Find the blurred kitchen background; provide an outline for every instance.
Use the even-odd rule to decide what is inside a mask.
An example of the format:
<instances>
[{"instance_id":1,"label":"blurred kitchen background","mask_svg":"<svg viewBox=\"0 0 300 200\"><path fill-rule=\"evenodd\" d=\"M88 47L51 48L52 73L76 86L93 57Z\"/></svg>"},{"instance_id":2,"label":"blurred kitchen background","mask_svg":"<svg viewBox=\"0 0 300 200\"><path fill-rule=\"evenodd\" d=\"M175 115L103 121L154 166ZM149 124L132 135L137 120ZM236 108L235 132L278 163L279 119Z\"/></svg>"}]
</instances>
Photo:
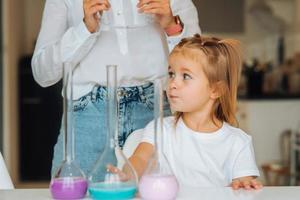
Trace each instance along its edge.
<instances>
[{"instance_id":1,"label":"blurred kitchen background","mask_svg":"<svg viewBox=\"0 0 300 200\"><path fill-rule=\"evenodd\" d=\"M300 143L300 138L297 134L300 130L300 0L194 0L199 12L200 25L204 34L212 34L219 37L232 37L240 40L244 43L245 56L239 94L239 101L238 116L240 127L252 135L255 149L256 159L261 171L261 180L267 185L293 185L298 184L300 168L298 154ZM42 88L35 83L32 76L30 62L41 21L45 0L1 0L0 40L1 44L0 71L1 86L0 91L0 150L5 158L6 164L14 183L17 188L35 187L48 187L52 155L52 149L59 131L62 108L62 101L60 93L61 84L46 88Z\"/></svg>"}]
</instances>

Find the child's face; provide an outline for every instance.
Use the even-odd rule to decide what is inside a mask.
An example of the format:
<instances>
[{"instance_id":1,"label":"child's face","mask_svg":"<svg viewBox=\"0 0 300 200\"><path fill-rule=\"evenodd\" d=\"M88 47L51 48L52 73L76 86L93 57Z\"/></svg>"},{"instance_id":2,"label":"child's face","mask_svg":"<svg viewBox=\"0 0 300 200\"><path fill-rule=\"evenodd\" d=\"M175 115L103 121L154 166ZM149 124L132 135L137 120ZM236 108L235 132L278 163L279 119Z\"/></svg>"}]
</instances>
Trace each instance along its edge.
<instances>
[{"instance_id":1,"label":"child's face","mask_svg":"<svg viewBox=\"0 0 300 200\"><path fill-rule=\"evenodd\" d=\"M185 57L180 53L177 53L170 56L169 61L169 74L168 81L167 94L171 107L172 111L183 112L194 112L201 111L204 109L211 109L210 106L212 107L213 100L211 96L212 91L209 85L209 82L202 68L201 63L197 62L192 59ZM206 59L205 55L201 51L201 61L203 60L202 64L206 64Z\"/></svg>"}]
</instances>

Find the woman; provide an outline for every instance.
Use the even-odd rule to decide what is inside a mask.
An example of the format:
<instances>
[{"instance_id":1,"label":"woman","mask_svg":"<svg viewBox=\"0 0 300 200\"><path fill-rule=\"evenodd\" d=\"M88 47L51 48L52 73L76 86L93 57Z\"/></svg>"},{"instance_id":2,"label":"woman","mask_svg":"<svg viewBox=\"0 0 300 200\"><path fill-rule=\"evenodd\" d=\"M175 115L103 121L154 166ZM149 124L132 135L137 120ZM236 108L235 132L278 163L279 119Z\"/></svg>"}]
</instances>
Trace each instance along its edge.
<instances>
[{"instance_id":1,"label":"woman","mask_svg":"<svg viewBox=\"0 0 300 200\"><path fill-rule=\"evenodd\" d=\"M164 54L166 50L163 41L167 41L169 51L183 38L200 32L196 9L191 0L148 0L132 1L139 13L152 14L157 21L160 28L150 28L146 33L144 29L133 29L124 34L121 29L111 34L100 16L111 9L119 15L115 17L116 23L121 23L124 18L118 10L122 5L121 1L107 0L47 0L45 7L41 28L32 60L32 69L35 80L43 87L51 86L59 81L62 77L62 71L63 63L69 62L74 69L73 81L74 85L73 97L76 139L75 143L76 149L75 153L76 161L86 174L90 171L99 154L103 151L106 133L105 112L105 96L106 92L105 83L105 66L109 64L116 64L120 66L118 70L119 100L119 121L121 129L119 133L119 144L123 145L127 137L132 131L143 127L152 119L154 87L150 82L166 74ZM52 172L58 166L62 159L62 134L59 135L57 144L55 145ZM135 45L139 55L133 55L130 48ZM169 114L169 107L166 99L165 111ZM148 38L158 38L159 35L160 40L152 41ZM129 47L127 41L132 42Z\"/></svg>"}]
</instances>

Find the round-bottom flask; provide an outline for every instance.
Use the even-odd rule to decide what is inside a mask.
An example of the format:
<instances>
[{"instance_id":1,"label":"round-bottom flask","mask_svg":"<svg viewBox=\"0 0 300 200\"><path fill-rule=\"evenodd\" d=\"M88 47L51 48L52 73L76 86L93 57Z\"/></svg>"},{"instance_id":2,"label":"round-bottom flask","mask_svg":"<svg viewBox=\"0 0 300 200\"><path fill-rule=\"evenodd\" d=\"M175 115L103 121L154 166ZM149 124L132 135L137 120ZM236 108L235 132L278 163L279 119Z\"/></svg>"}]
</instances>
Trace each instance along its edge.
<instances>
[{"instance_id":1,"label":"round-bottom flask","mask_svg":"<svg viewBox=\"0 0 300 200\"><path fill-rule=\"evenodd\" d=\"M53 176L52 176L49 188L53 198L56 199L77 199L84 198L87 190L87 182L84 174L77 164L75 163L74 156L74 137L72 115L73 114L72 107L72 70L71 66L64 64L63 69L63 85L64 103L63 105L64 109L63 120L64 138L64 142L63 146L64 150L64 158L60 166L56 170Z\"/></svg>"},{"instance_id":2,"label":"round-bottom flask","mask_svg":"<svg viewBox=\"0 0 300 200\"><path fill-rule=\"evenodd\" d=\"M179 187L177 180L170 166L168 161L163 152L163 124L163 81L158 79L155 83L155 91L154 114L154 148L155 150L153 155L149 162L144 174L141 178L139 184L139 192L142 198L148 200L171 200L175 199L178 191Z\"/></svg>"},{"instance_id":3,"label":"round-bottom flask","mask_svg":"<svg viewBox=\"0 0 300 200\"><path fill-rule=\"evenodd\" d=\"M68 163L66 162L61 165L58 170L59 173L51 179L50 187L49 187L53 198L56 199L79 199L84 198L87 191L87 185L88 185L86 180L80 169L73 163ZM64 174L66 175L61 175Z\"/></svg>"},{"instance_id":4,"label":"round-bottom flask","mask_svg":"<svg viewBox=\"0 0 300 200\"><path fill-rule=\"evenodd\" d=\"M149 174L143 176L140 181L139 187L139 191L143 199L152 200L171 200L176 199L176 197L178 190L178 185L177 180L175 176L171 174L167 175L155 174Z\"/></svg>"},{"instance_id":5,"label":"round-bottom flask","mask_svg":"<svg viewBox=\"0 0 300 200\"><path fill-rule=\"evenodd\" d=\"M112 200L119 200L130 199L134 198L137 190L137 178L136 174L131 165L124 155L119 146L117 138L118 132L118 119L117 86L117 65L108 65L107 70L107 133L105 149L97 161L93 169L89 175L88 178L89 183L88 188L91 199ZM120 170L116 168L118 162L124 163L123 168L122 166ZM123 160L117 160L116 154L121 155L117 158ZM121 170L124 169L125 171Z\"/></svg>"}]
</instances>

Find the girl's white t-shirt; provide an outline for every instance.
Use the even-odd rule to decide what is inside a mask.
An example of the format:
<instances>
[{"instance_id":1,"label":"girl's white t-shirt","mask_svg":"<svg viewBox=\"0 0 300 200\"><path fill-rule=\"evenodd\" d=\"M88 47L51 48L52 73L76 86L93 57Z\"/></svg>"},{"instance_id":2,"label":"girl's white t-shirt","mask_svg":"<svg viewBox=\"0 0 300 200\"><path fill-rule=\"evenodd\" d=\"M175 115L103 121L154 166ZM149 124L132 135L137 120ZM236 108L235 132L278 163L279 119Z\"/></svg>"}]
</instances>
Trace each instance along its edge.
<instances>
[{"instance_id":1,"label":"girl's white t-shirt","mask_svg":"<svg viewBox=\"0 0 300 200\"><path fill-rule=\"evenodd\" d=\"M215 132L211 133L206 133L196 132L187 127L181 118L179 120L175 126L175 117L166 117L163 122L163 133L159 133L157 137L159 146L161 146L164 154L168 162L180 185L196 187L204 187L229 186L233 179L235 178L247 176L259 176L259 171L256 165L251 135L250 136L240 129L232 126L224 122L221 128ZM154 145L154 122L152 121L147 125L143 131L143 137L141 142L146 142Z\"/></svg>"}]
</instances>

